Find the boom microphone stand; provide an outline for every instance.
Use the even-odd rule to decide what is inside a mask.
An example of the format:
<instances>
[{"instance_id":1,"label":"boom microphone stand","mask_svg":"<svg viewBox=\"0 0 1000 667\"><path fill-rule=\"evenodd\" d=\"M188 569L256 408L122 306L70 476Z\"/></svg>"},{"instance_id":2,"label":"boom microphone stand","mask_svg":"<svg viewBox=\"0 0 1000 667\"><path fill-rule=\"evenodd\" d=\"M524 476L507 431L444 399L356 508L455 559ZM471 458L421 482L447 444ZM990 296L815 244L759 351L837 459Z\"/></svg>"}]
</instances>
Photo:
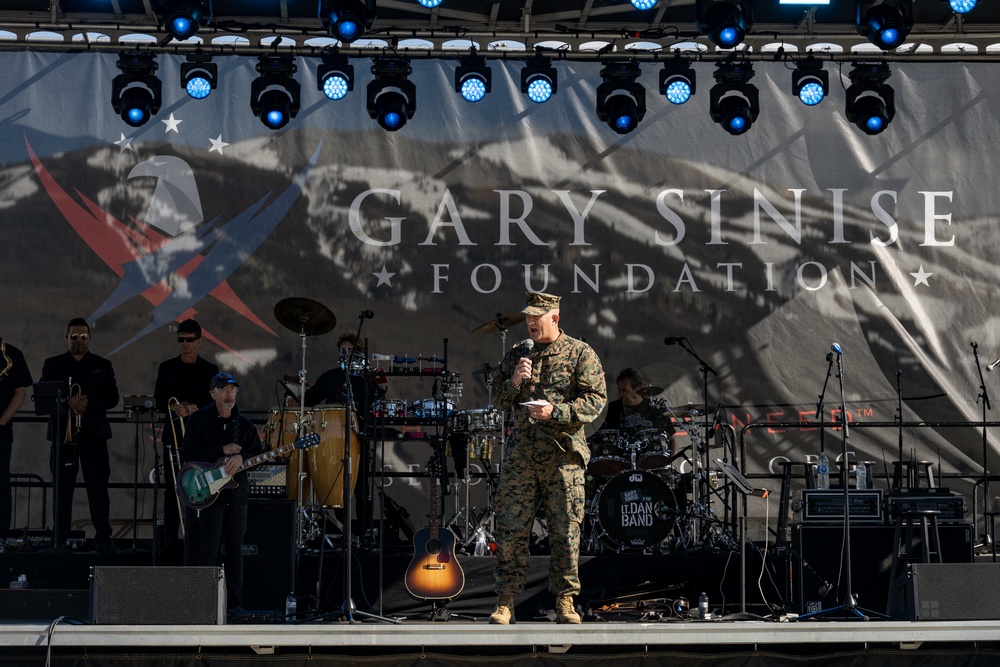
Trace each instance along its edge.
<instances>
[{"instance_id":1,"label":"boom microphone stand","mask_svg":"<svg viewBox=\"0 0 1000 667\"><path fill-rule=\"evenodd\" d=\"M971 342L972 349L980 380L980 393L978 398L981 398L983 453L983 487L984 509L984 520L988 519L992 512L989 484L988 463L988 445L986 419L986 412L992 408L986 387L981 364L978 354L978 346L977 342ZM984 539L989 535L989 531L984 521ZM900 452L900 460L902 460L902 452ZM994 551L994 561L996 560Z\"/></svg>"},{"instance_id":2,"label":"boom microphone stand","mask_svg":"<svg viewBox=\"0 0 1000 667\"><path fill-rule=\"evenodd\" d=\"M844 533L843 548L845 593L840 606L799 616L798 620L835 614L840 611L846 620L870 620L872 616L884 619L886 616L858 607L854 598L851 566L852 552L850 536L850 502L847 469L847 440L850 435L846 407L846 395L844 385L844 372L842 348L837 342L831 344L832 351L836 354L837 372L841 393L840 414L842 452L841 453L841 482L843 493L843 529Z\"/></svg>"}]
</instances>

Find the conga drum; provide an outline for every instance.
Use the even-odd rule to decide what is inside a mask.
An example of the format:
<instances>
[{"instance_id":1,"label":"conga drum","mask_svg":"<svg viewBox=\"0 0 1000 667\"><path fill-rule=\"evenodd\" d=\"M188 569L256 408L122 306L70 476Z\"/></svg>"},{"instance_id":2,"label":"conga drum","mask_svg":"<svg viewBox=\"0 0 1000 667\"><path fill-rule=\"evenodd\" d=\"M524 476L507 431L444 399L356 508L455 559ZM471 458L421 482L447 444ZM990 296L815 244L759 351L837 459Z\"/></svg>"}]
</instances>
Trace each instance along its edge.
<instances>
[{"instance_id":1,"label":"conga drum","mask_svg":"<svg viewBox=\"0 0 1000 667\"><path fill-rule=\"evenodd\" d=\"M310 422L311 431L320 434L320 444L309 451L308 461L310 479L317 503L325 507L344 507L344 487L345 428L346 420L350 418L350 426L347 432L350 438L352 470L351 488L347 491L352 495L357 481L361 453L356 418L353 412L348 410L342 405L320 405L312 408Z\"/></svg>"},{"instance_id":2,"label":"conga drum","mask_svg":"<svg viewBox=\"0 0 1000 667\"><path fill-rule=\"evenodd\" d=\"M273 450L290 444L300 437L299 430L300 413L297 409L289 408L280 409L275 408L270 411L263 436L267 449ZM298 502L299 482L299 475L300 469L304 476L302 492L302 503L309 503L310 483L308 476L308 450L293 449L288 456L289 460L287 475L287 498ZM304 415L306 426L306 433L310 432L311 426L311 410L305 410Z\"/></svg>"}]
</instances>

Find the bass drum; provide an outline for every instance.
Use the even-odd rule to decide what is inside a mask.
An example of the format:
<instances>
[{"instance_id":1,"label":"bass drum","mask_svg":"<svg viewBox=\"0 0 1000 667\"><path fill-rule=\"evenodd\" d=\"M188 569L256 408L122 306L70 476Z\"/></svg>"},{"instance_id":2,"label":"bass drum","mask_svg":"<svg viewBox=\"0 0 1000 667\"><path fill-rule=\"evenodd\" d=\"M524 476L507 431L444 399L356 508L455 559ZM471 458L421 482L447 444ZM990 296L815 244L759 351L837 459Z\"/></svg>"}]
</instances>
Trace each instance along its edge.
<instances>
[{"instance_id":1,"label":"bass drum","mask_svg":"<svg viewBox=\"0 0 1000 667\"><path fill-rule=\"evenodd\" d=\"M262 438L268 450L274 450L292 443L299 437L299 420L301 415L297 409L287 408L283 409L271 409ZM299 501L299 473L301 464L302 478L302 503L308 503L311 488L308 476L308 450L293 449L288 455L287 480L287 498L294 501ZM308 409L304 413L305 423L309 424L312 418L312 411Z\"/></svg>"},{"instance_id":2,"label":"bass drum","mask_svg":"<svg viewBox=\"0 0 1000 667\"><path fill-rule=\"evenodd\" d=\"M311 410L310 431L320 434L320 444L309 451L308 461L310 478L317 504L326 507L344 507L344 487L345 429L347 419L351 418L349 433L351 449L352 474L351 487L348 491L352 495L358 479L361 450L357 430L357 422L353 411L349 411L342 405L318 405Z\"/></svg>"},{"instance_id":3,"label":"bass drum","mask_svg":"<svg viewBox=\"0 0 1000 667\"><path fill-rule=\"evenodd\" d=\"M616 551L642 551L653 548L665 540L674 528L677 520L677 507L674 494L666 483L653 473L640 470L630 470L613 477L600 489L591 509L595 524L596 535L605 545Z\"/></svg>"}]
</instances>

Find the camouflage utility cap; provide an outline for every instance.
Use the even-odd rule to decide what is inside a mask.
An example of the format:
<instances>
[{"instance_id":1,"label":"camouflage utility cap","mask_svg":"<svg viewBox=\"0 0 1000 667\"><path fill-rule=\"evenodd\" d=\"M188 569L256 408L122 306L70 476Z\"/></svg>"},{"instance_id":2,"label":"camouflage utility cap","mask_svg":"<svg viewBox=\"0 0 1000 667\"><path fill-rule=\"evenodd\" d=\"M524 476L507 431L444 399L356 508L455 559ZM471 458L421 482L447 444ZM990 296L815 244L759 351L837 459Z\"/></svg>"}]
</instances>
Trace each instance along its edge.
<instances>
[{"instance_id":1,"label":"camouflage utility cap","mask_svg":"<svg viewBox=\"0 0 1000 667\"><path fill-rule=\"evenodd\" d=\"M540 316L552 310L560 308L560 301L561 297L549 294L543 293L528 292L526 301L527 305L521 312L527 315L534 316Z\"/></svg>"}]
</instances>

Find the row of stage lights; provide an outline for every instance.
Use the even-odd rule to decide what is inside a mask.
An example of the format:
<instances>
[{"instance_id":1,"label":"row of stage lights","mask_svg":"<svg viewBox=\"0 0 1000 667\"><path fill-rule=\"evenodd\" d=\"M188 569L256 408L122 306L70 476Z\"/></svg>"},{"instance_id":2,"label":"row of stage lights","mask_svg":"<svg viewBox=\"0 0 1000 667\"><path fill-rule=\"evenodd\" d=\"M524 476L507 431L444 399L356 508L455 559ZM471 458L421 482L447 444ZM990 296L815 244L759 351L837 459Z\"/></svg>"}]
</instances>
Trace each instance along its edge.
<instances>
[{"instance_id":1,"label":"row of stage lights","mask_svg":"<svg viewBox=\"0 0 1000 667\"><path fill-rule=\"evenodd\" d=\"M297 114L300 104L300 87L293 77L297 69L292 55L259 55L251 96L251 109L269 129L281 129ZM748 82L754 75L753 65L734 56L718 64L714 76L717 83L710 91L711 118L732 134L745 134L759 115L758 89ZM388 131L400 130L415 112L415 85L407 79L412 72L408 57L375 57L366 105L370 116ZM597 92L597 116L619 134L633 131L646 113L645 92L637 80L641 72L636 59L607 60ZM159 111L162 86L154 74L158 65L150 53L124 52L117 63L122 72L113 82L113 108L131 126L141 126ZM868 134L882 133L894 115L893 91L885 82L890 75L888 64L856 62L849 76L845 116ZM856 31L884 51L900 47L913 25L913 0L857 0ZM722 49L734 49L742 43L753 24L753 0L696 0L696 28ZM324 29L341 43L350 44L363 36L374 20L374 0L319 0L318 17ZM189 40L212 21L212 0L159 0L157 18L174 40ZM538 55L527 57L521 72L521 89L533 102L544 103L557 91L557 73L549 57ZM819 60L811 57L799 61L793 73L793 92L805 105L816 105L829 93L828 76ZM455 88L467 101L478 102L491 90L491 71L483 57L473 54L463 58L455 73ZM676 57L659 72L659 90L672 104L684 104L695 92L695 74L686 58ZM354 71L346 56L326 55L316 74L319 87L330 100L341 100L353 89ZM205 98L217 84L217 67L206 54L190 54L181 68L181 84L192 98ZM954 12L965 13L974 7L977 0L949 0ZM631 0L638 10L652 9L658 0ZM442 0L419 0L425 7L436 7Z\"/></svg>"},{"instance_id":2,"label":"row of stage lights","mask_svg":"<svg viewBox=\"0 0 1000 667\"><path fill-rule=\"evenodd\" d=\"M299 113L301 89L294 76L298 69L293 54L261 54L256 65L257 76L251 84L250 106L253 113L268 129L279 130ZM635 58L607 59L600 73L603 81L596 90L597 118L621 135L635 130L646 113L645 88L637 81L641 74L640 63ZM753 64L734 56L716 64L715 84L710 91L710 118L734 136L746 133L759 115L759 91L750 81L755 75ZM407 56L375 56L371 69L374 79L367 86L366 108L370 116L386 131L400 130L416 111L416 87L408 78L413 71ZM162 84L155 74L158 67L153 53L128 50L120 54L117 65L121 72L112 82L112 106L127 124L136 127L146 124L159 110L162 103ZM894 92L886 83L891 71L885 61L855 61L849 75L851 84L846 91L846 118L870 136L883 132L895 115ZM792 72L792 94L808 107L818 105L829 93L829 74L819 59L811 56L798 60ZM558 74L550 58L542 54L527 57L521 71L521 90L534 103L545 103L557 92ZM688 59L678 55L665 62L659 72L659 92L673 105L685 104L696 92L696 75ZM491 90L492 72L484 57L474 53L462 57L453 77L455 90L471 103L481 101ZM345 55L330 51L317 68L317 86L329 100L342 100L354 89L354 68ZM209 54L190 54L180 68L180 84L193 99L205 99L217 85L218 69Z\"/></svg>"}]
</instances>

